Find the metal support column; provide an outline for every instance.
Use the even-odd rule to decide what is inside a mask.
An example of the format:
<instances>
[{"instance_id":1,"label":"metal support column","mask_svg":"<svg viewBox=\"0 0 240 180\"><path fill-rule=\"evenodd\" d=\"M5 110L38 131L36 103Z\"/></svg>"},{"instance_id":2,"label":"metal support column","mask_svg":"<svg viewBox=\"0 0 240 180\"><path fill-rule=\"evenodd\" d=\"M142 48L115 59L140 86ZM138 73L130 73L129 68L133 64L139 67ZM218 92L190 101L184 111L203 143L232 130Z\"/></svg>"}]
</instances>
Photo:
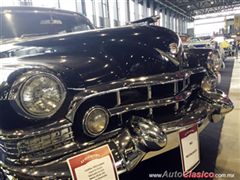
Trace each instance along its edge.
<instances>
[{"instance_id":1,"label":"metal support column","mask_svg":"<svg viewBox=\"0 0 240 180\"><path fill-rule=\"evenodd\" d=\"M110 27L110 17L109 4L108 0L105 0L104 5L105 20L105 25L106 27Z\"/></svg>"},{"instance_id":2,"label":"metal support column","mask_svg":"<svg viewBox=\"0 0 240 180\"><path fill-rule=\"evenodd\" d=\"M168 10L169 14L168 12L168 28L171 29L171 12L172 11Z\"/></svg>"},{"instance_id":3,"label":"metal support column","mask_svg":"<svg viewBox=\"0 0 240 180\"><path fill-rule=\"evenodd\" d=\"M59 10L61 8L60 1L60 0L57 1L58 5Z\"/></svg>"},{"instance_id":4,"label":"metal support column","mask_svg":"<svg viewBox=\"0 0 240 180\"><path fill-rule=\"evenodd\" d=\"M134 0L134 16L135 20L138 20L139 18L139 7L138 0Z\"/></svg>"},{"instance_id":5,"label":"metal support column","mask_svg":"<svg viewBox=\"0 0 240 180\"><path fill-rule=\"evenodd\" d=\"M185 31L185 18L183 18L183 28L182 32L184 35Z\"/></svg>"},{"instance_id":6,"label":"metal support column","mask_svg":"<svg viewBox=\"0 0 240 180\"><path fill-rule=\"evenodd\" d=\"M172 29L172 12L170 10L169 15L169 29Z\"/></svg>"},{"instance_id":7,"label":"metal support column","mask_svg":"<svg viewBox=\"0 0 240 180\"><path fill-rule=\"evenodd\" d=\"M130 4L129 0L125 0L125 13L126 23L130 22L130 7L129 2Z\"/></svg>"},{"instance_id":8,"label":"metal support column","mask_svg":"<svg viewBox=\"0 0 240 180\"><path fill-rule=\"evenodd\" d=\"M180 20L179 24L180 28L180 34L183 34L183 19L180 15Z\"/></svg>"},{"instance_id":9,"label":"metal support column","mask_svg":"<svg viewBox=\"0 0 240 180\"><path fill-rule=\"evenodd\" d=\"M79 12L84 15L86 16L87 15L86 12L86 7L85 0L79 0L78 4L80 5L76 7L80 8L79 9Z\"/></svg>"},{"instance_id":10,"label":"metal support column","mask_svg":"<svg viewBox=\"0 0 240 180\"><path fill-rule=\"evenodd\" d=\"M143 18L147 17L148 16L147 7L147 0L143 0L142 12L143 14L142 13Z\"/></svg>"},{"instance_id":11,"label":"metal support column","mask_svg":"<svg viewBox=\"0 0 240 180\"><path fill-rule=\"evenodd\" d=\"M170 13L169 9L167 9L166 14L166 27L169 28L170 28Z\"/></svg>"},{"instance_id":12,"label":"metal support column","mask_svg":"<svg viewBox=\"0 0 240 180\"><path fill-rule=\"evenodd\" d=\"M183 33L182 32L182 26L181 17L180 15L178 20L179 20L178 24L179 22L179 34Z\"/></svg>"},{"instance_id":13,"label":"metal support column","mask_svg":"<svg viewBox=\"0 0 240 180\"><path fill-rule=\"evenodd\" d=\"M177 19L177 15L174 16L175 20L175 23L174 24L175 28L174 29L176 33L178 32L177 23L178 23Z\"/></svg>"},{"instance_id":14,"label":"metal support column","mask_svg":"<svg viewBox=\"0 0 240 180\"><path fill-rule=\"evenodd\" d=\"M158 4L156 7L156 14L154 14L160 17L160 6ZM162 19L160 19L157 23L158 26L160 26L160 21L162 21Z\"/></svg>"},{"instance_id":15,"label":"metal support column","mask_svg":"<svg viewBox=\"0 0 240 180\"><path fill-rule=\"evenodd\" d=\"M187 19L183 18L183 34L185 34L186 24L186 20Z\"/></svg>"},{"instance_id":16,"label":"metal support column","mask_svg":"<svg viewBox=\"0 0 240 180\"><path fill-rule=\"evenodd\" d=\"M114 16L113 20L114 18L114 22L113 26L116 27L114 26L119 26L120 22L119 17L119 13L118 0L112 0L110 1L114 1L113 7L114 9ZM109 14L109 18L110 20L110 16Z\"/></svg>"},{"instance_id":17,"label":"metal support column","mask_svg":"<svg viewBox=\"0 0 240 180\"><path fill-rule=\"evenodd\" d=\"M85 0L81 0L82 14L85 16L87 16L86 9L86 5Z\"/></svg>"},{"instance_id":18,"label":"metal support column","mask_svg":"<svg viewBox=\"0 0 240 180\"><path fill-rule=\"evenodd\" d=\"M77 0L75 0L75 11L78 12L78 4Z\"/></svg>"},{"instance_id":19,"label":"metal support column","mask_svg":"<svg viewBox=\"0 0 240 180\"><path fill-rule=\"evenodd\" d=\"M164 8L162 8L162 26L165 27L166 27L166 9Z\"/></svg>"},{"instance_id":20,"label":"metal support column","mask_svg":"<svg viewBox=\"0 0 240 180\"><path fill-rule=\"evenodd\" d=\"M32 0L19 0L20 6L32 6Z\"/></svg>"},{"instance_id":21,"label":"metal support column","mask_svg":"<svg viewBox=\"0 0 240 180\"><path fill-rule=\"evenodd\" d=\"M152 0L150 2L150 12L151 12L150 16L154 16L155 14L155 10L154 1Z\"/></svg>"},{"instance_id":22,"label":"metal support column","mask_svg":"<svg viewBox=\"0 0 240 180\"><path fill-rule=\"evenodd\" d=\"M180 34L180 16L178 16L178 34Z\"/></svg>"},{"instance_id":23,"label":"metal support column","mask_svg":"<svg viewBox=\"0 0 240 180\"><path fill-rule=\"evenodd\" d=\"M97 22L96 11L96 4L95 0L92 0L92 5L93 19L93 23L96 27L97 26Z\"/></svg>"},{"instance_id":24,"label":"metal support column","mask_svg":"<svg viewBox=\"0 0 240 180\"><path fill-rule=\"evenodd\" d=\"M105 27L105 22L104 11L103 0L99 1L96 2L98 2L99 14L99 27L101 28Z\"/></svg>"},{"instance_id":25,"label":"metal support column","mask_svg":"<svg viewBox=\"0 0 240 180\"><path fill-rule=\"evenodd\" d=\"M185 22L185 34L187 34L188 21L187 19Z\"/></svg>"},{"instance_id":26,"label":"metal support column","mask_svg":"<svg viewBox=\"0 0 240 180\"><path fill-rule=\"evenodd\" d=\"M174 12L172 12L171 15L171 19L170 20L171 24L171 28L170 29L174 31Z\"/></svg>"},{"instance_id":27,"label":"metal support column","mask_svg":"<svg viewBox=\"0 0 240 180\"><path fill-rule=\"evenodd\" d=\"M181 31L181 16L178 16L178 32L180 35Z\"/></svg>"},{"instance_id":28,"label":"metal support column","mask_svg":"<svg viewBox=\"0 0 240 180\"><path fill-rule=\"evenodd\" d=\"M183 32L183 23L182 16L180 16L179 22L180 26L179 24L180 30L179 29L181 35Z\"/></svg>"},{"instance_id":29,"label":"metal support column","mask_svg":"<svg viewBox=\"0 0 240 180\"><path fill-rule=\"evenodd\" d=\"M175 14L173 13L171 17L173 18L171 20L172 24L172 28L171 28L174 32L175 30L175 26L174 22L175 24L174 20Z\"/></svg>"}]
</instances>

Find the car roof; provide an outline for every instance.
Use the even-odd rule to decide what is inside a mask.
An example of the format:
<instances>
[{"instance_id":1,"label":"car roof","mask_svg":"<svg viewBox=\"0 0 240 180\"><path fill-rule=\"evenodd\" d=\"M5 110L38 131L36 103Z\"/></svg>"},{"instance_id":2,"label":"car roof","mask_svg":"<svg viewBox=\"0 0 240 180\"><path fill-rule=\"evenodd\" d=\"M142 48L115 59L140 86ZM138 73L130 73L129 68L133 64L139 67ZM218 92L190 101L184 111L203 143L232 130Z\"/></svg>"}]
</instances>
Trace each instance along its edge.
<instances>
[{"instance_id":1,"label":"car roof","mask_svg":"<svg viewBox=\"0 0 240 180\"><path fill-rule=\"evenodd\" d=\"M59 9L53 8L41 7L25 6L4 6L0 7L0 13L3 13L5 11L20 12L24 11L25 13L26 11L33 12L39 11L42 12L49 12L64 13L74 15L79 15L85 17L85 16L79 13L71 11Z\"/></svg>"},{"instance_id":2,"label":"car roof","mask_svg":"<svg viewBox=\"0 0 240 180\"><path fill-rule=\"evenodd\" d=\"M3 14L5 12L17 12L19 13L24 12L37 13L35 12L48 13L56 13L77 16L75 15L80 16L87 21L92 28L94 29L95 27L87 17L77 12L76 12L65 10L53 8L42 7L26 6L3 6L1 7L0 8L0 14Z\"/></svg>"}]
</instances>

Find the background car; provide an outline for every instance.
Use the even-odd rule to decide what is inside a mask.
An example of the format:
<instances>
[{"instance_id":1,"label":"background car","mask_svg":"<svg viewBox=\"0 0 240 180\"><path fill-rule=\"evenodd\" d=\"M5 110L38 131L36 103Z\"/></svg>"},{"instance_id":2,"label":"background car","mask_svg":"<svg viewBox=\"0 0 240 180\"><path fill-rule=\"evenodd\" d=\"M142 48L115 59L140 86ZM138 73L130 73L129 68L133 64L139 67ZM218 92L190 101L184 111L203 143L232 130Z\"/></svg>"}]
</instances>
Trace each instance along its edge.
<instances>
[{"instance_id":1,"label":"background car","mask_svg":"<svg viewBox=\"0 0 240 180\"><path fill-rule=\"evenodd\" d=\"M212 55L210 56L214 56L215 60L216 70L217 68L219 73L221 69L221 68L225 68L225 62L224 64L225 57L225 53L224 49L220 46L219 46L217 42L213 40L202 40L199 38L186 38L188 39L184 41L183 46L186 54L188 54L190 49L192 49L203 49L199 51L211 52ZM212 59L207 56L204 57L207 57L208 59ZM197 52L194 50L194 54L195 53ZM181 37L182 39L182 36Z\"/></svg>"}]
</instances>

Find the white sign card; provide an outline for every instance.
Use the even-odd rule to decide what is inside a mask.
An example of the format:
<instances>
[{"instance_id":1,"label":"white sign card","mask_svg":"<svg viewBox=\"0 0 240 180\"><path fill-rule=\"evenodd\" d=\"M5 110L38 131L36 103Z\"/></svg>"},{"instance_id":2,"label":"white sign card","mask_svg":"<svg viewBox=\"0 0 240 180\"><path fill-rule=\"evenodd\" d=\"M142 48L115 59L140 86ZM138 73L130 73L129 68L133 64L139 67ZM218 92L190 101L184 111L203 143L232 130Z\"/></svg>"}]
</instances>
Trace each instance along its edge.
<instances>
[{"instance_id":1,"label":"white sign card","mask_svg":"<svg viewBox=\"0 0 240 180\"><path fill-rule=\"evenodd\" d=\"M189 172L193 170L200 162L200 156L199 143L198 128L197 124L189 128L181 130L179 133L180 147L182 163L183 172Z\"/></svg>"},{"instance_id":2,"label":"white sign card","mask_svg":"<svg viewBox=\"0 0 240 180\"><path fill-rule=\"evenodd\" d=\"M68 159L67 160L68 165L71 172L72 178L74 180L118 180L118 177L117 172L115 166L114 159L108 145L105 145L75 156Z\"/></svg>"}]
</instances>

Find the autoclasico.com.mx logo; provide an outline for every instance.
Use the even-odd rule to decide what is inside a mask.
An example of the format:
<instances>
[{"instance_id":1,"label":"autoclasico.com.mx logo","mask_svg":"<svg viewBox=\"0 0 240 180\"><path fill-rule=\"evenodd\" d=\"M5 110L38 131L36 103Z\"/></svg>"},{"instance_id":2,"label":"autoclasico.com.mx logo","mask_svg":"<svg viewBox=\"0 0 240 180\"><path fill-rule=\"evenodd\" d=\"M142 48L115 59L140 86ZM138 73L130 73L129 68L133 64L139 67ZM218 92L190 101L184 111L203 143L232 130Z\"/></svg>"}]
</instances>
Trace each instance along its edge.
<instances>
[{"instance_id":1,"label":"autoclasico.com.mx logo","mask_svg":"<svg viewBox=\"0 0 240 180\"><path fill-rule=\"evenodd\" d=\"M235 174L231 173L222 173L208 172L204 171L198 172L184 172L186 173L176 171L172 172L166 171L164 173L160 173L154 174L156 173L149 174L149 178L207 178L234 178L235 176Z\"/></svg>"}]
</instances>

